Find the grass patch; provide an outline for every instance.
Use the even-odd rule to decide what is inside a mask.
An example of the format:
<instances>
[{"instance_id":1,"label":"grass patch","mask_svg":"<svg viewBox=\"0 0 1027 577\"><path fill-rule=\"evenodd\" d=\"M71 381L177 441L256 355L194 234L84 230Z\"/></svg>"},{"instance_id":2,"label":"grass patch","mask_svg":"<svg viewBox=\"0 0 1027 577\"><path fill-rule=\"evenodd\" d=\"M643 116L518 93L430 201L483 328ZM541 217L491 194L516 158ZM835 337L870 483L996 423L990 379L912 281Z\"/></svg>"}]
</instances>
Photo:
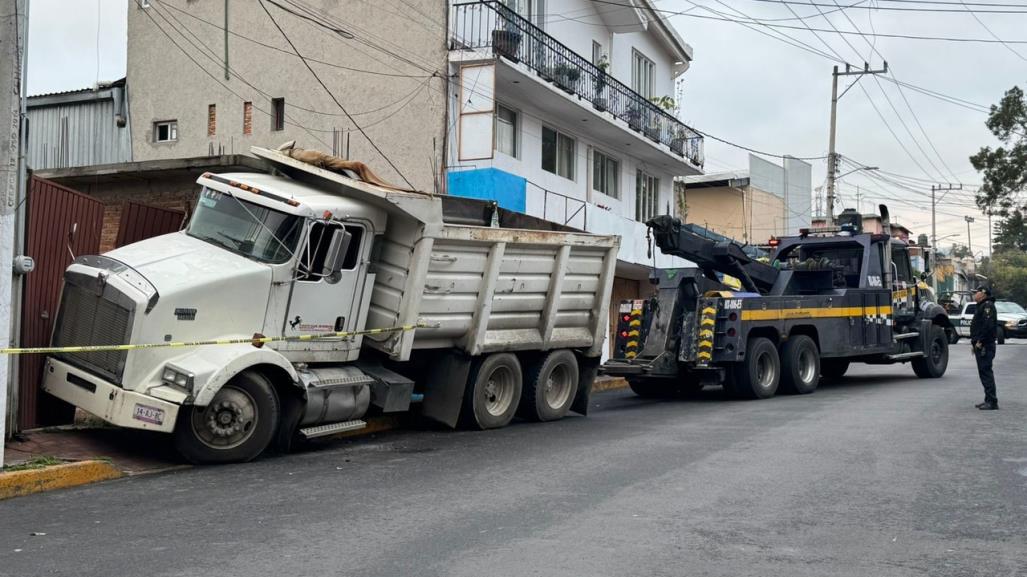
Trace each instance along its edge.
<instances>
[{"instance_id":1,"label":"grass patch","mask_svg":"<svg viewBox=\"0 0 1027 577\"><path fill-rule=\"evenodd\" d=\"M41 469L51 466L63 464L66 462L65 461L56 457L50 456L40 456L20 464L8 466L3 469L6 472Z\"/></svg>"}]
</instances>

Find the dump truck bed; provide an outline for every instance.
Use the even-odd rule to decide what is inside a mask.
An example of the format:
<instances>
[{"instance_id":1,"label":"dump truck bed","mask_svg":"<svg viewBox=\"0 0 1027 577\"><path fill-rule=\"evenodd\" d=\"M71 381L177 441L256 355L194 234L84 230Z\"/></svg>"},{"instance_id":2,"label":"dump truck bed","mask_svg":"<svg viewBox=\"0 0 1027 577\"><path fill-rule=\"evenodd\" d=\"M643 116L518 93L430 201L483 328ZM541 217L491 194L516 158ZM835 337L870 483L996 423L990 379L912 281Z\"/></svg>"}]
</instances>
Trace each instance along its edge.
<instances>
[{"instance_id":1,"label":"dump truck bed","mask_svg":"<svg viewBox=\"0 0 1027 577\"><path fill-rule=\"evenodd\" d=\"M413 349L456 348L472 355L496 351L539 350L576 347L589 356L600 356L605 334L619 241L617 236L595 235L577 231L522 214L505 211L491 203L478 200L398 191L379 187L297 161L278 152L254 148L253 152L293 178L308 182L332 194L341 194L386 209L389 221L371 257L370 272L374 277L365 328L382 328L421 323L430 327L363 340L365 345L381 350L395 360L407 360Z\"/></svg>"}]
</instances>

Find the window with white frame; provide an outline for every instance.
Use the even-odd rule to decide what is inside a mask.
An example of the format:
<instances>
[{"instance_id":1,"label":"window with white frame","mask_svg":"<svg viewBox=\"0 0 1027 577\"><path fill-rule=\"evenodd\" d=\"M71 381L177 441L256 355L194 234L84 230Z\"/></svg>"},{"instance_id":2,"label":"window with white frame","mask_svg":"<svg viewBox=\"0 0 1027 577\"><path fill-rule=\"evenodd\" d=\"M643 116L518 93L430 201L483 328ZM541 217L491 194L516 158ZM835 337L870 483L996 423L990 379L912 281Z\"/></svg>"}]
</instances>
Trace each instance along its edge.
<instances>
[{"instance_id":1,"label":"window with white frame","mask_svg":"<svg viewBox=\"0 0 1027 577\"><path fill-rule=\"evenodd\" d=\"M654 78L655 64L640 52L633 49L632 72L632 86L633 90L645 98L648 99L654 96Z\"/></svg>"},{"instance_id":2,"label":"window with white frame","mask_svg":"<svg viewBox=\"0 0 1027 577\"><path fill-rule=\"evenodd\" d=\"M518 156L518 131L519 127L518 122L518 114L514 111L497 103L495 117L495 150L514 157Z\"/></svg>"},{"instance_id":3,"label":"window with white frame","mask_svg":"<svg viewBox=\"0 0 1027 577\"><path fill-rule=\"evenodd\" d=\"M616 199L619 199L619 162L604 153L597 151L593 151L593 168L592 185L594 190Z\"/></svg>"},{"instance_id":4,"label":"window with white frame","mask_svg":"<svg viewBox=\"0 0 1027 577\"><path fill-rule=\"evenodd\" d=\"M542 169L574 181L575 176L574 172L576 143L574 139L554 129L543 126L542 131Z\"/></svg>"},{"instance_id":5,"label":"window with white frame","mask_svg":"<svg viewBox=\"0 0 1027 577\"><path fill-rule=\"evenodd\" d=\"M654 217L658 213L659 191L659 179L639 169L636 178L636 220L640 222L645 222Z\"/></svg>"},{"instance_id":6,"label":"window with white frame","mask_svg":"<svg viewBox=\"0 0 1027 577\"><path fill-rule=\"evenodd\" d=\"M602 46L598 41L593 40L592 45L592 64L599 66L604 56Z\"/></svg>"},{"instance_id":7,"label":"window with white frame","mask_svg":"<svg viewBox=\"0 0 1027 577\"><path fill-rule=\"evenodd\" d=\"M153 127L153 141L158 143L165 142L172 142L177 141L177 120L169 120L165 121L154 122Z\"/></svg>"}]
</instances>

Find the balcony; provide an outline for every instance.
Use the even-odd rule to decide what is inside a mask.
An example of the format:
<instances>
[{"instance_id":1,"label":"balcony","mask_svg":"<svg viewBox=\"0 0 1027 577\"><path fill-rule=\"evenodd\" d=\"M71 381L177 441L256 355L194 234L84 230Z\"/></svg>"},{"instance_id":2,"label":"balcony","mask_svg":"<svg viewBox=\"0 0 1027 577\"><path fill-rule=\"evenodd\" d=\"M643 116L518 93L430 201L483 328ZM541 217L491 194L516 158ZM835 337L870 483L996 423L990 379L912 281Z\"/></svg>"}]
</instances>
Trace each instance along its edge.
<instances>
[{"instance_id":1,"label":"balcony","mask_svg":"<svg viewBox=\"0 0 1027 577\"><path fill-rule=\"evenodd\" d=\"M657 146L663 145L672 153L686 160L696 167L703 167L703 136L663 110L498 1L454 4L450 50L489 51L496 56L526 67L543 80L552 84L570 96L585 100L599 113L619 120Z\"/></svg>"}]
</instances>

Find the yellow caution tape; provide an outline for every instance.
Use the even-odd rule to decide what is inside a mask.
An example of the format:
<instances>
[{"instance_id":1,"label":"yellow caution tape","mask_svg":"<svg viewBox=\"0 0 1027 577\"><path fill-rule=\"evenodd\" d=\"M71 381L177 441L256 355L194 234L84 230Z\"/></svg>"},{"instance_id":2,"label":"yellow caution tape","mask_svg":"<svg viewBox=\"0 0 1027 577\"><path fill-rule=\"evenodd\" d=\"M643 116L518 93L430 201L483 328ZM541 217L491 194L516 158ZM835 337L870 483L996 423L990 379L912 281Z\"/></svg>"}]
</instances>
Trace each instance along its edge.
<instances>
[{"instance_id":1,"label":"yellow caution tape","mask_svg":"<svg viewBox=\"0 0 1027 577\"><path fill-rule=\"evenodd\" d=\"M426 323L411 324L394 327L370 329L358 331L343 331L284 337L268 337L257 334L250 338L220 339L179 342L171 342L136 344L75 346L61 347L13 348L0 349L0 354L16 355L23 354L81 353L136 350L142 349L190 347L217 345L242 344L251 344L259 347L266 343L281 342L299 342L380 334L394 332L409 331L419 328L434 328L434 326Z\"/></svg>"}]
</instances>

